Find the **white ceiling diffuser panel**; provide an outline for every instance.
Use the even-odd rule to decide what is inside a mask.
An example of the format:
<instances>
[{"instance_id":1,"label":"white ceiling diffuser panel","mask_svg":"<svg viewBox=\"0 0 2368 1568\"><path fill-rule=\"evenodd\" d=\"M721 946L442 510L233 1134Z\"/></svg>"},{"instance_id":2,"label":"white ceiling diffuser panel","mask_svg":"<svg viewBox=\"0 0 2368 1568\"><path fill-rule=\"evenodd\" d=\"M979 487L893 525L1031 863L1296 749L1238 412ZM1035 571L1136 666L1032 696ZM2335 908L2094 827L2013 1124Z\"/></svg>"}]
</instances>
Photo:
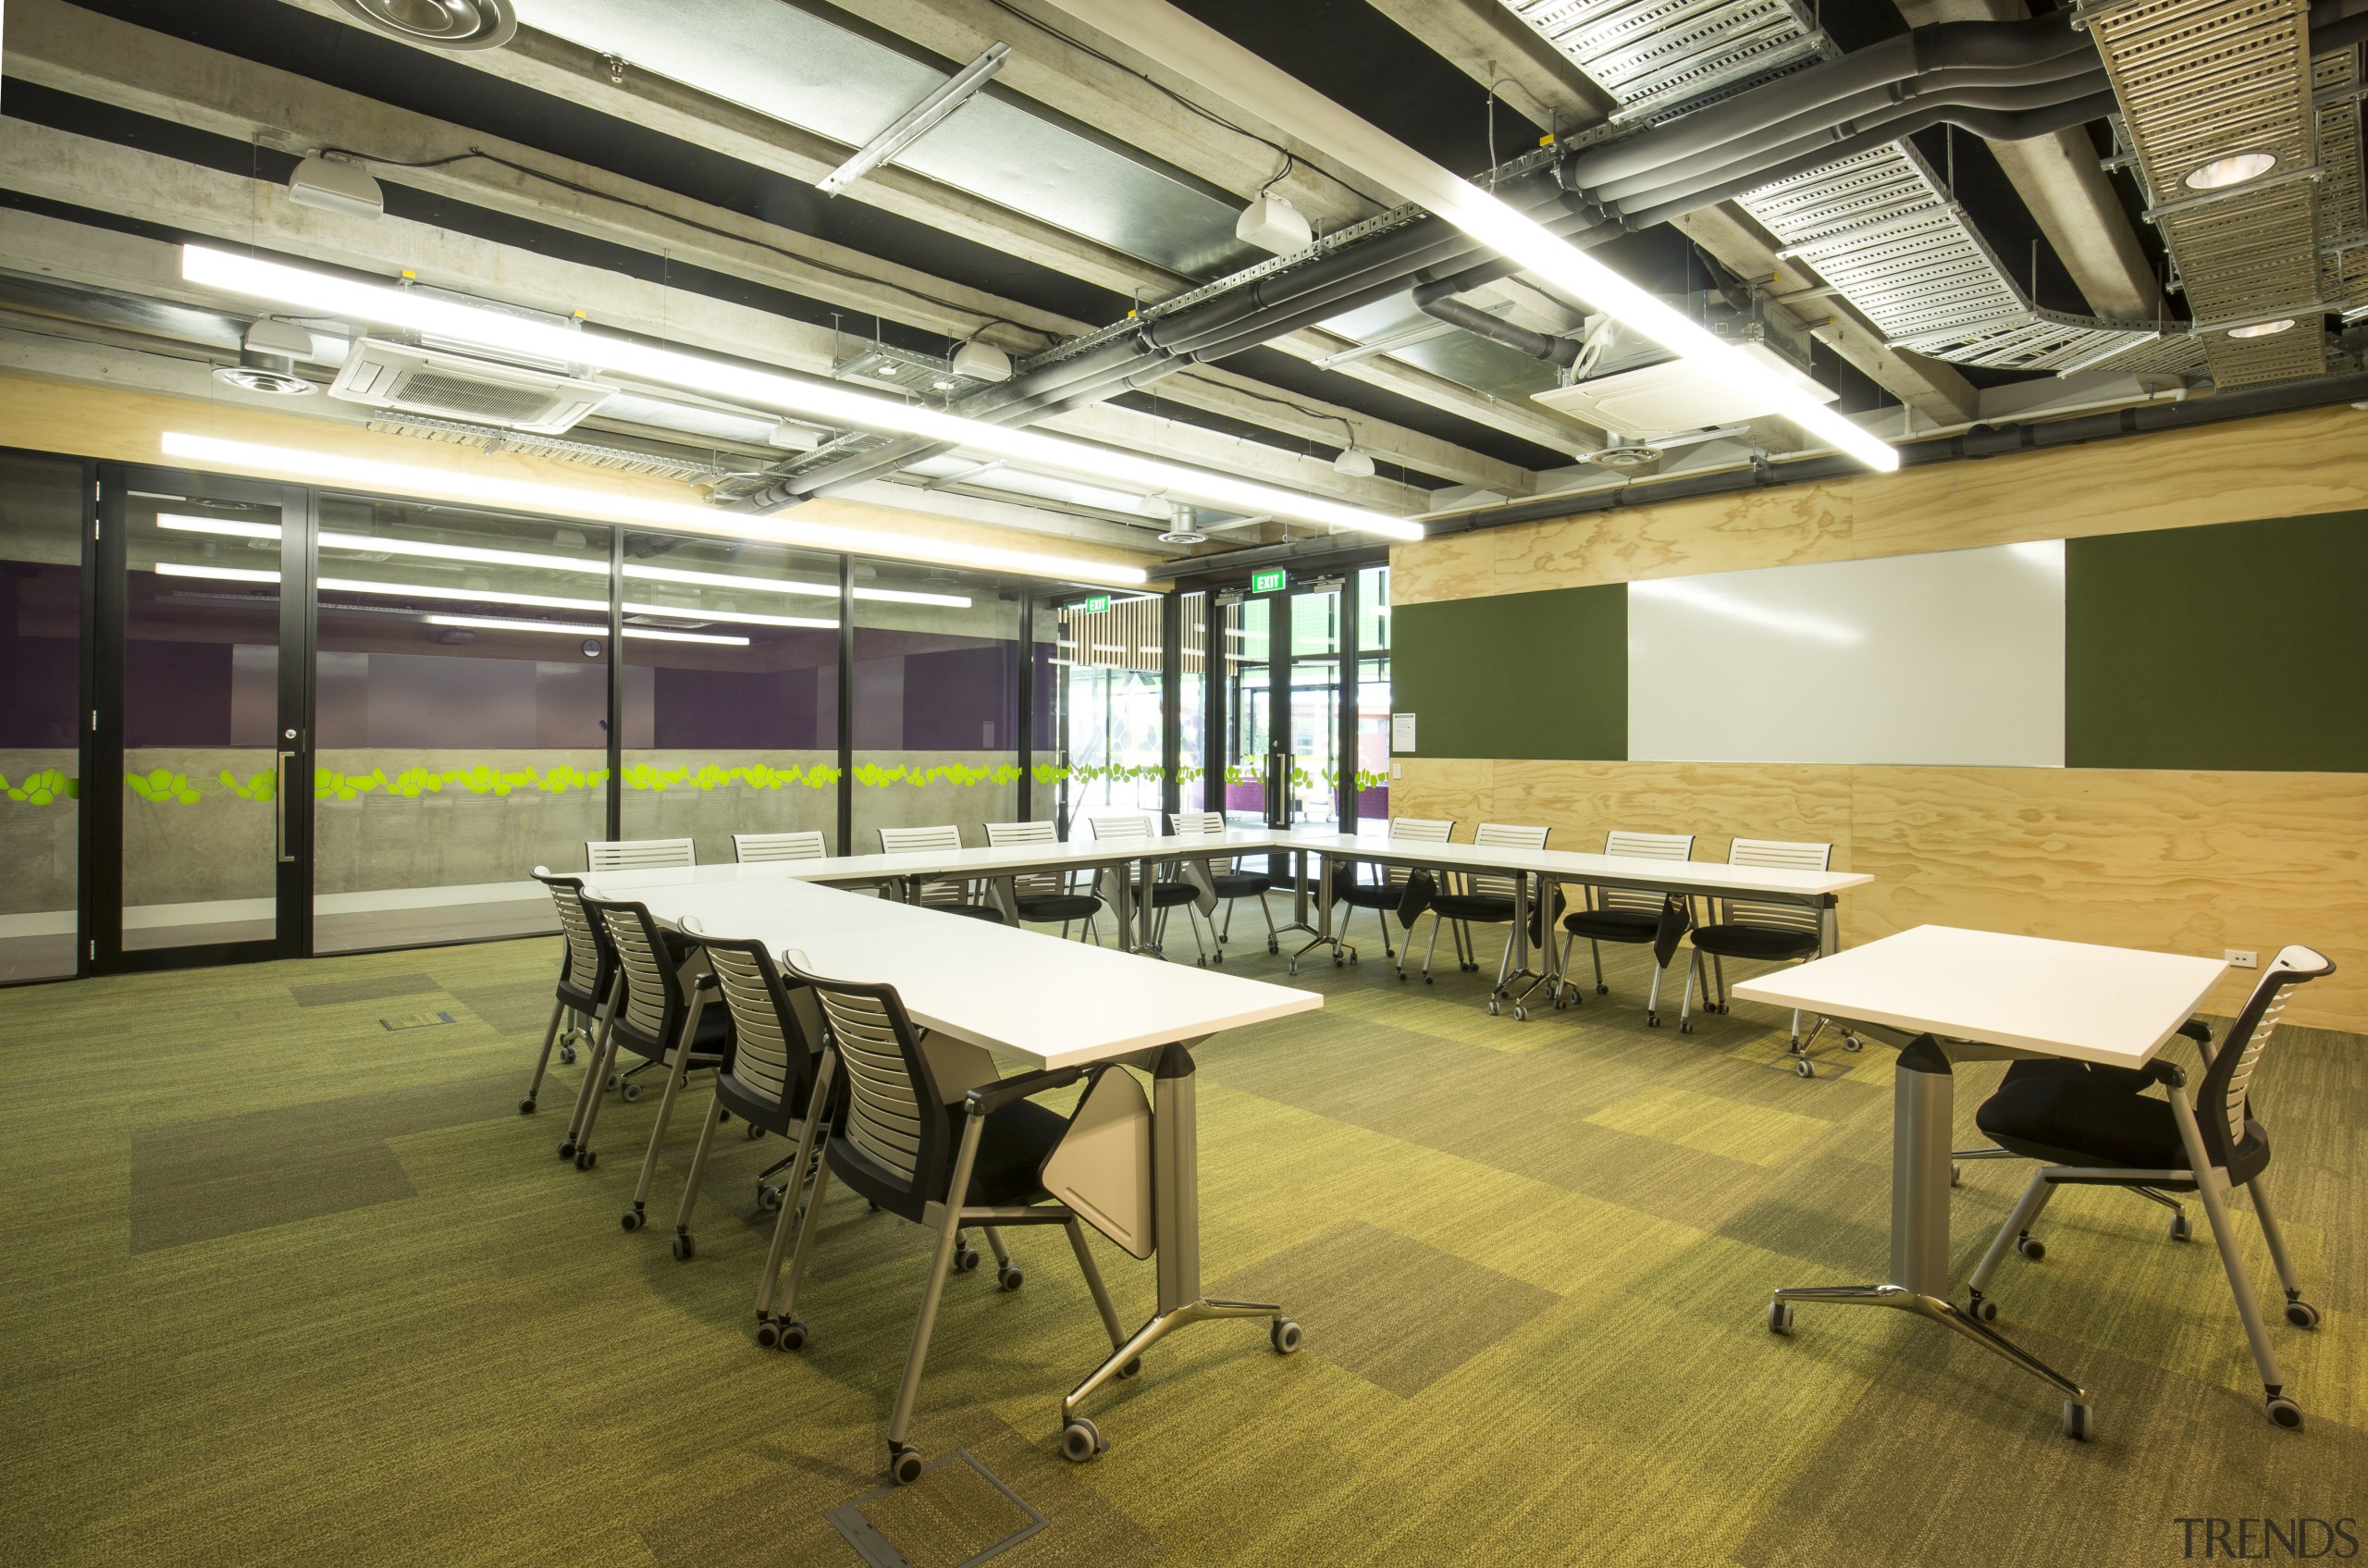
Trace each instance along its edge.
<instances>
[{"instance_id":1,"label":"white ceiling diffuser panel","mask_svg":"<svg viewBox=\"0 0 2368 1568\"><path fill-rule=\"evenodd\" d=\"M2044 542L1640 582L1629 584L1629 756L1634 759L1758 762L2051 766L2065 764L2065 583L2063 542Z\"/></svg>"}]
</instances>

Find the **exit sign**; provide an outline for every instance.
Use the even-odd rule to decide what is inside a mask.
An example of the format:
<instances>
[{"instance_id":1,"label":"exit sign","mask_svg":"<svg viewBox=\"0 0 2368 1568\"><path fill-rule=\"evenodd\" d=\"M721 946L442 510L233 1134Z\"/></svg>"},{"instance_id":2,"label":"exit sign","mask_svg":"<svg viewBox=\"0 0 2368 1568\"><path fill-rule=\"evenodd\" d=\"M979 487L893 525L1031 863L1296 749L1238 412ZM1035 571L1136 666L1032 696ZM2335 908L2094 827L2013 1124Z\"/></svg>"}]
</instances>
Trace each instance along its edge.
<instances>
[{"instance_id":1,"label":"exit sign","mask_svg":"<svg viewBox=\"0 0 2368 1568\"><path fill-rule=\"evenodd\" d=\"M1253 572L1251 580L1252 593L1264 594L1282 591L1287 586L1287 572L1283 569L1275 569L1270 571Z\"/></svg>"},{"instance_id":2,"label":"exit sign","mask_svg":"<svg viewBox=\"0 0 2368 1568\"><path fill-rule=\"evenodd\" d=\"M1110 609L1111 601L1109 596L1104 595L1087 599L1077 607L1084 613L1094 614L1105 612Z\"/></svg>"}]
</instances>

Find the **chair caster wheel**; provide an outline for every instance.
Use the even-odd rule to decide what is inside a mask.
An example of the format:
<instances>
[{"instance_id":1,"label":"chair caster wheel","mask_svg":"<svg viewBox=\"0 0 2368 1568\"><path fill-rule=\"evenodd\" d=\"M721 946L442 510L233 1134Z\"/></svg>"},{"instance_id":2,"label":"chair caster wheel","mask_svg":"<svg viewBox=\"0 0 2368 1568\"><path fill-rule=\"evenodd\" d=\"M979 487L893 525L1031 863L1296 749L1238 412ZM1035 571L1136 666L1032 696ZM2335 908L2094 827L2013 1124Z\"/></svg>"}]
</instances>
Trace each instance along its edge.
<instances>
[{"instance_id":1,"label":"chair caster wheel","mask_svg":"<svg viewBox=\"0 0 2368 1568\"><path fill-rule=\"evenodd\" d=\"M578 1152L574 1156L574 1163L577 1169L583 1171L588 1171L597 1166L597 1151L586 1149Z\"/></svg>"},{"instance_id":2,"label":"chair caster wheel","mask_svg":"<svg viewBox=\"0 0 2368 1568\"><path fill-rule=\"evenodd\" d=\"M2297 1299L2287 1303L2285 1314L2288 1324L2300 1328L2310 1329L2317 1327L2321 1319L2319 1310L2312 1304Z\"/></svg>"},{"instance_id":3,"label":"chair caster wheel","mask_svg":"<svg viewBox=\"0 0 2368 1568\"><path fill-rule=\"evenodd\" d=\"M967 1274L973 1271L979 1266L980 1255L976 1249L964 1246L957 1249L953 1257L953 1266L956 1272Z\"/></svg>"},{"instance_id":4,"label":"chair caster wheel","mask_svg":"<svg viewBox=\"0 0 2368 1568\"><path fill-rule=\"evenodd\" d=\"M1524 1006L1520 1004L1516 1004L1513 1010L1513 1016L1517 1021L1527 1021L1528 1015Z\"/></svg>"},{"instance_id":5,"label":"chair caster wheel","mask_svg":"<svg viewBox=\"0 0 2368 1568\"><path fill-rule=\"evenodd\" d=\"M524 1097L519 1103L518 1109L520 1115L528 1115L533 1114L536 1107L536 1101L533 1096Z\"/></svg>"},{"instance_id":6,"label":"chair caster wheel","mask_svg":"<svg viewBox=\"0 0 2368 1568\"><path fill-rule=\"evenodd\" d=\"M1276 1318L1270 1328L1270 1342L1276 1354L1290 1355L1300 1348L1302 1339L1301 1327L1290 1318Z\"/></svg>"},{"instance_id":7,"label":"chair caster wheel","mask_svg":"<svg viewBox=\"0 0 2368 1568\"><path fill-rule=\"evenodd\" d=\"M1299 971L1298 964L1296 959L1291 959L1289 965L1289 973L1294 977L1298 975Z\"/></svg>"},{"instance_id":8,"label":"chair caster wheel","mask_svg":"<svg viewBox=\"0 0 2368 1568\"><path fill-rule=\"evenodd\" d=\"M1347 961L1345 957L1337 954L1334 957L1335 968L1345 967Z\"/></svg>"},{"instance_id":9,"label":"chair caster wheel","mask_svg":"<svg viewBox=\"0 0 2368 1568\"><path fill-rule=\"evenodd\" d=\"M757 1192L757 1204L762 1212L778 1212L783 1200L782 1189L759 1182Z\"/></svg>"},{"instance_id":10,"label":"chair caster wheel","mask_svg":"<svg viewBox=\"0 0 2368 1568\"><path fill-rule=\"evenodd\" d=\"M560 1061L564 1065L573 1065L577 1059L577 1050L573 1044L561 1045L558 1053Z\"/></svg>"},{"instance_id":11,"label":"chair caster wheel","mask_svg":"<svg viewBox=\"0 0 2368 1568\"><path fill-rule=\"evenodd\" d=\"M673 1255L677 1261L687 1261L694 1258L696 1250L693 1237L686 1232L677 1234L673 1240L672 1248Z\"/></svg>"},{"instance_id":12,"label":"chair caster wheel","mask_svg":"<svg viewBox=\"0 0 2368 1568\"><path fill-rule=\"evenodd\" d=\"M760 1125L749 1122L746 1127L744 1137L748 1141L757 1141L762 1139L766 1134L766 1129Z\"/></svg>"},{"instance_id":13,"label":"chair caster wheel","mask_svg":"<svg viewBox=\"0 0 2368 1568\"><path fill-rule=\"evenodd\" d=\"M755 1333L755 1342L758 1348L772 1349L778 1344L780 1337L779 1327L769 1318L760 1318Z\"/></svg>"},{"instance_id":14,"label":"chair caster wheel","mask_svg":"<svg viewBox=\"0 0 2368 1568\"><path fill-rule=\"evenodd\" d=\"M2299 1404L2286 1396L2280 1394L2268 1397L2265 1412L2273 1424L2287 1430L2300 1430L2303 1425L2303 1415Z\"/></svg>"},{"instance_id":15,"label":"chair caster wheel","mask_svg":"<svg viewBox=\"0 0 2368 1568\"><path fill-rule=\"evenodd\" d=\"M1435 978L1426 972L1424 977L1424 982L1427 985L1435 983Z\"/></svg>"},{"instance_id":16,"label":"chair caster wheel","mask_svg":"<svg viewBox=\"0 0 2368 1568\"><path fill-rule=\"evenodd\" d=\"M1844 1049L1850 1052L1859 1052L1863 1050L1863 1042L1854 1035L1844 1033L1841 1039Z\"/></svg>"},{"instance_id":17,"label":"chair caster wheel","mask_svg":"<svg viewBox=\"0 0 2368 1568\"><path fill-rule=\"evenodd\" d=\"M605 1090L612 1091L618 1089L620 1082L619 1077L612 1073L607 1076L603 1086Z\"/></svg>"},{"instance_id":18,"label":"chair caster wheel","mask_svg":"<svg viewBox=\"0 0 2368 1568\"><path fill-rule=\"evenodd\" d=\"M2093 1435L2093 1424L2090 1407L2086 1404L2068 1400L2064 1402L2062 1413L2062 1431L2064 1436L2075 1441L2089 1441Z\"/></svg>"},{"instance_id":19,"label":"chair caster wheel","mask_svg":"<svg viewBox=\"0 0 2368 1568\"><path fill-rule=\"evenodd\" d=\"M1128 1379L1140 1376L1143 1365L1141 1358L1139 1354L1125 1364L1117 1370L1116 1377L1121 1379Z\"/></svg>"},{"instance_id":20,"label":"chair caster wheel","mask_svg":"<svg viewBox=\"0 0 2368 1568\"><path fill-rule=\"evenodd\" d=\"M1795 1058L1794 1069L1796 1075L1805 1079L1814 1078L1815 1074L1813 1064L1806 1057Z\"/></svg>"},{"instance_id":21,"label":"chair caster wheel","mask_svg":"<svg viewBox=\"0 0 2368 1568\"><path fill-rule=\"evenodd\" d=\"M2175 1212L2170 1220L2168 1229L2170 1239L2176 1241L2184 1242L2191 1240L2192 1230L2189 1216L2183 1212Z\"/></svg>"},{"instance_id":22,"label":"chair caster wheel","mask_svg":"<svg viewBox=\"0 0 2368 1568\"><path fill-rule=\"evenodd\" d=\"M1767 1315L1767 1325L1770 1333L1781 1336L1790 1335L1794 1325L1794 1312L1790 1303L1782 1301L1771 1301Z\"/></svg>"},{"instance_id":23,"label":"chair caster wheel","mask_svg":"<svg viewBox=\"0 0 2368 1568\"><path fill-rule=\"evenodd\" d=\"M1215 965L1222 966L1224 962L1224 956L1221 952L1215 955L1210 961Z\"/></svg>"},{"instance_id":24,"label":"chair caster wheel","mask_svg":"<svg viewBox=\"0 0 2368 1568\"><path fill-rule=\"evenodd\" d=\"M642 1228L646 1221L644 1213L638 1209L629 1209L621 1215L621 1227L629 1233Z\"/></svg>"},{"instance_id":25,"label":"chair caster wheel","mask_svg":"<svg viewBox=\"0 0 2368 1568\"><path fill-rule=\"evenodd\" d=\"M1681 1034L1690 1034L1694 1031L1691 1020L1687 1019L1682 1019L1679 1025Z\"/></svg>"},{"instance_id":26,"label":"chair caster wheel","mask_svg":"<svg viewBox=\"0 0 2368 1568\"><path fill-rule=\"evenodd\" d=\"M1267 949L1270 955L1277 955L1279 951L1279 945L1277 940L1271 938L1267 945Z\"/></svg>"},{"instance_id":27,"label":"chair caster wheel","mask_svg":"<svg viewBox=\"0 0 2368 1568\"><path fill-rule=\"evenodd\" d=\"M917 1481L922 1473L924 1462L917 1450L906 1448L892 1451L889 1475L897 1486L908 1486Z\"/></svg>"},{"instance_id":28,"label":"chair caster wheel","mask_svg":"<svg viewBox=\"0 0 2368 1568\"><path fill-rule=\"evenodd\" d=\"M1994 1323L1998 1317L1998 1307L1995 1301L1975 1292L1969 1297L1966 1310L1970 1316L1984 1324Z\"/></svg>"},{"instance_id":29,"label":"chair caster wheel","mask_svg":"<svg viewBox=\"0 0 2368 1568\"><path fill-rule=\"evenodd\" d=\"M1093 1459L1108 1448L1092 1422L1081 1417L1071 1420L1064 1428L1060 1439L1062 1456L1071 1463L1084 1463Z\"/></svg>"},{"instance_id":30,"label":"chair caster wheel","mask_svg":"<svg viewBox=\"0 0 2368 1568\"><path fill-rule=\"evenodd\" d=\"M1024 1273L1017 1266L1005 1266L999 1268L996 1277L1000 1290L1011 1291L1020 1289L1024 1279Z\"/></svg>"},{"instance_id":31,"label":"chair caster wheel","mask_svg":"<svg viewBox=\"0 0 2368 1568\"><path fill-rule=\"evenodd\" d=\"M2046 1252L2045 1243L2024 1234L2016 1241L2017 1251L2028 1260L2036 1262L2044 1258Z\"/></svg>"},{"instance_id":32,"label":"chair caster wheel","mask_svg":"<svg viewBox=\"0 0 2368 1568\"><path fill-rule=\"evenodd\" d=\"M642 1088L638 1083L626 1082L620 1091L621 1098L627 1103L636 1102L642 1096Z\"/></svg>"},{"instance_id":33,"label":"chair caster wheel","mask_svg":"<svg viewBox=\"0 0 2368 1568\"><path fill-rule=\"evenodd\" d=\"M1661 1021L1656 1012L1648 1012L1646 1020L1648 1028L1656 1028L1660 1027Z\"/></svg>"},{"instance_id":34,"label":"chair caster wheel","mask_svg":"<svg viewBox=\"0 0 2368 1568\"><path fill-rule=\"evenodd\" d=\"M1608 985L1599 983L1596 988L1596 994L1601 995L1608 994Z\"/></svg>"},{"instance_id":35,"label":"chair caster wheel","mask_svg":"<svg viewBox=\"0 0 2368 1568\"><path fill-rule=\"evenodd\" d=\"M1488 1001L1486 1007L1488 1014L1493 1017L1500 1016L1500 1005L1498 1001L1493 998Z\"/></svg>"},{"instance_id":36,"label":"chair caster wheel","mask_svg":"<svg viewBox=\"0 0 2368 1568\"><path fill-rule=\"evenodd\" d=\"M808 1341L808 1328L800 1319L777 1320L775 1345L781 1350L793 1352L801 1351Z\"/></svg>"}]
</instances>

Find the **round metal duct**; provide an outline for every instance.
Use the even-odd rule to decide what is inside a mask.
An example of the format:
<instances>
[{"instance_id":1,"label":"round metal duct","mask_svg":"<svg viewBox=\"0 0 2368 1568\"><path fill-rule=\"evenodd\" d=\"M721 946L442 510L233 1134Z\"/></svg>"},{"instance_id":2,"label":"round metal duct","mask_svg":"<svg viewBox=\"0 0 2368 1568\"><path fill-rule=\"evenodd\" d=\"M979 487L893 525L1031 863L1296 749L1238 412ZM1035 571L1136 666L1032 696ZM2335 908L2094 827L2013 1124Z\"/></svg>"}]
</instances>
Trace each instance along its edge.
<instances>
[{"instance_id":1,"label":"round metal duct","mask_svg":"<svg viewBox=\"0 0 2368 1568\"><path fill-rule=\"evenodd\" d=\"M448 50L475 50L502 46L513 37L518 26L511 0L335 0L340 8L377 30L408 42Z\"/></svg>"}]
</instances>

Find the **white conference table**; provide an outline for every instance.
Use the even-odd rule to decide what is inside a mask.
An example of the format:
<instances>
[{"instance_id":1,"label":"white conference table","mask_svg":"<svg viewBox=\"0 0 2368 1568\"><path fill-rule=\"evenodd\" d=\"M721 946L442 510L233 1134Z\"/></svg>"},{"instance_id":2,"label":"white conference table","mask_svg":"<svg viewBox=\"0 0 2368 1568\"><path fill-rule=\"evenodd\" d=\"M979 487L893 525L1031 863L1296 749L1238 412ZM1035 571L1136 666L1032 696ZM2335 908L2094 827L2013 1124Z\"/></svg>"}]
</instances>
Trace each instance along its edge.
<instances>
[{"instance_id":1,"label":"white conference table","mask_svg":"<svg viewBox=\"0 0 2368 1568\"><path fill-rule=\"evenodd\" d=\"M1209 1318L1279 1315L1276 1304L1212 1301L1201 1292L1194 1045L1218 1032L1321 1007L1321 994L1188 966L1169 964L916 906L840 891L789 872L828 864L811 861L588 873L585 888L593 897L639 902L663 923L709 937L755 940L823 978L894 984L909 1016L921 1027L1048 1068L1124 1062L1153 1076L1152 1186L1158 1302L1153 1317L1068 1395L1062 1416L1149 1346L1189 1323ZM857 857L862 861L928 857ZM924 874L939 875L940 856Z\"/></svg>"},{"instance_id":2,"label":"white conference table","mask_svg":"<svg viewBox=\"0 0 2368 1568\"><path fill-rule=\"evenodd\" d=\"M2145 1067L2189 1018L2227 969L2221 960L1929 924L1736 985L1734 994L1758 1002L1817 1012L1901 1047L1894 1088L1890 1278L1873 1286L1779 1288L1770 1306L1770 1329L1789 1332L1793 1303L1880 1305L1907 1311L1949 1327L2058 1389L2066 1396L2066 1434L2086 1435L2085 1390L1948 1300L1953 1062L2004 1057L2057 1057L2121 1068Z\"/></svg>"},{"instance_id":3,"label":"white conference table","mask_svg":"<svg viewBox=\"0 0 2368 1568\"><path fill-rule=\"evenodd\" d=\"M1550 966L1551 934L1541 932L1543 954L1537 970L1530 969L1530 910L1545 900L1545 891L1551 883L1565 883L1807 906L1818 912L1820 955L1839 951L1837 894L1872 882L1868 873L1805 870L1464 843L1395 843L1349 834L1301 831L1274 834L1273 847L1315 857L1321 914L1316 938L1301 951L1329 944L1338 960L1340 945L1328 893L1330 863L1338 859L1510 877L1514 886L1513 957L1505 985L1527 977L1535 987L1560 979ZM1516 1002L1516 1018L1526 1018L1524 1006Z\"/></svg>"}]
</instances>

